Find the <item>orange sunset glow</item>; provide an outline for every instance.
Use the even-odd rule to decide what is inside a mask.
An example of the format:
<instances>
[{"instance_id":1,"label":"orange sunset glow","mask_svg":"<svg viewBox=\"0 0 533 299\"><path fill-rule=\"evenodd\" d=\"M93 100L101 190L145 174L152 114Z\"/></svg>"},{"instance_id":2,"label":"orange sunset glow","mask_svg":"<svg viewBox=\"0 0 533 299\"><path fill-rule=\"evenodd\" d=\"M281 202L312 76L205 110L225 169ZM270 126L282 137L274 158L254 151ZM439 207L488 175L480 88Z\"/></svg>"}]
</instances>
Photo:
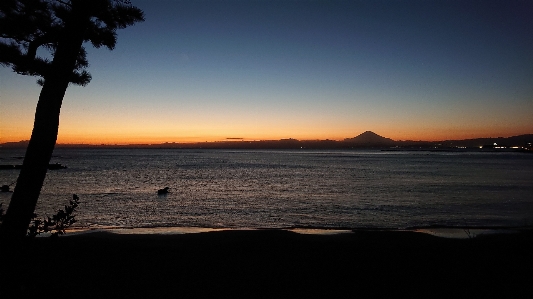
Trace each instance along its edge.
<instances>
[{"instance_id":1,"label":"orange sunset glow","mask_svg":"<svg viewBox=\"0 0 533 299\"><path fill-rule=\"evenodd\" d=\"M299 18L283 18L279 11L299 10L295 3L281 9L264 4L231 8L223 6L215 12L207 13L204 8L179 1L175 3L140 3L146 15L146 21L120 32L116 49L112 52L88 47L89 70L94 78L86 87L70 86L64 98L57 143L122 144L219 141L234 137L249 140L273 140L287 138L305 140L350 138L368 130L395 140L424 140L431 141L488 137L506 137L533 133L533 93L531 21L518 15L512 7L496 10L502 17L494 19L492 10L472 10L473 16L468 18L458 13L469 8L454 4L442 11L422 2L412 6L392 5L390 10L364 3L317 6L304 13L294 13ZM0 68L0 143L30 139L36 105L40 90L34 78L17 75L7 68Z\"/></svg>"}]
</instances>

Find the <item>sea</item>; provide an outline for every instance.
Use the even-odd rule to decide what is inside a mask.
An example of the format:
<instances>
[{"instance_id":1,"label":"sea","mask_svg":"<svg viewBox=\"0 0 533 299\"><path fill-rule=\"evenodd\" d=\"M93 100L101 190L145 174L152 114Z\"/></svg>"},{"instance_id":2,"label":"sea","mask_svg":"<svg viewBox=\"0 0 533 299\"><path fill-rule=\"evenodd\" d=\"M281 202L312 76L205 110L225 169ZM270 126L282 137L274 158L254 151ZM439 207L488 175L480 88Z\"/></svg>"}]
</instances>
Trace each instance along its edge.
<instances>
[{"instance_id":1,"label":"sea","mask_svg":"<svg viewBox=\"0 0 533 299\"><path fill-rule=\"evenodd\" d=\"M336 150L263 150L96 148L57 148L50 162L65 165L67 169L49 170L40 195L36 213L43 216L56 214L76 193L80 198L75 227L92 229L119 228L244 228L405 229L417 227L520 227L533 225L533 155L519 152ZM23 149L5 149L0 149L0 164L22 164ZM0 184L14 186L19 170L0 170ZM6 210L12 193L0 192L0 202ZM169 186L170 193L158 196L157 190Z\"/></svg>"}]
</instances>

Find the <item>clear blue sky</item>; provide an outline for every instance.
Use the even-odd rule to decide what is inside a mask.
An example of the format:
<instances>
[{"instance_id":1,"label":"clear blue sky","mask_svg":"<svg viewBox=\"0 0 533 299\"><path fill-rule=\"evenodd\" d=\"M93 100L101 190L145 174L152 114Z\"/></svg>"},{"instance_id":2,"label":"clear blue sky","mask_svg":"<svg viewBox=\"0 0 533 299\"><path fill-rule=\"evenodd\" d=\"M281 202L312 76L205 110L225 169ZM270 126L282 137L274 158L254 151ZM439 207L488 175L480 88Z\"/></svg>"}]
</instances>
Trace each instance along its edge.
<instances>
[{"instance_id":1,"label":"clear blue sky","mask_svg":"<svg viewBox=\"0 0 533 299\"><path fill-rule=\"evenodd\" d=\"M429 140L517 135L533 132L533 1L157 1L131 1L145 12L146 21L118 32L118 44L114 51L88 47L92 82L86 87L70 86L63 104L58 142L109 143L222 140L226 138L265 139L293 138L302 139L339 139L356 136L367 129L394 139L422 139ZM34 78L22 77L3 67L0 71L1 81L0 142L28 139L33 125L33 115L40 88Z\"/></svg>"}]
</instances>

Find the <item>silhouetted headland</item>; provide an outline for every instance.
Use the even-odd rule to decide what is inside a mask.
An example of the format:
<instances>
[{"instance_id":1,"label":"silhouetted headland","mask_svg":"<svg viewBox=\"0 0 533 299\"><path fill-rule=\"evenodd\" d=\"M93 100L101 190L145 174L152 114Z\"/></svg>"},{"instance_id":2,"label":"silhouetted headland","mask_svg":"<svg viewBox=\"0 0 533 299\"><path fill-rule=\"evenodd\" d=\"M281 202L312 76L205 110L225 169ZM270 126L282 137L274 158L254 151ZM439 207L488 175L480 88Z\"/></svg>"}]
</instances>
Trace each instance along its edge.
<instances>
[{"instance_id":1,"label":"silhouetted headland","mask_svg":"<svg viewBox=\"0 0 533 299\"><path fill-rule=\"evenodd\" d=\"M16 165L8 164L1 164L0 166L0 170L6 170L17 169L21 169L23 165L19 164L14 164ZM52 170L65 169L68 167L59 163L49 163L48 166L48 170Z\"/></svg>"}]
</instances>

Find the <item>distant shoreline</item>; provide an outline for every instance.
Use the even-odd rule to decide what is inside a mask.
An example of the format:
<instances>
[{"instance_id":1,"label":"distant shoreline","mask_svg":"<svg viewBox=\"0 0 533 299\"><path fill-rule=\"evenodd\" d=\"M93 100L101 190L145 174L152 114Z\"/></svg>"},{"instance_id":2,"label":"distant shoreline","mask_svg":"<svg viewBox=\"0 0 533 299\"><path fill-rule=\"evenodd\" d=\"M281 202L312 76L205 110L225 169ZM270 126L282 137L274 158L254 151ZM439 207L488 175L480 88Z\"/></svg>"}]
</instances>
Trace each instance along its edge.
<instances>
[{"instance_id":1,"label":"distant shoreline","mask_svg":"<svg viewBox=\"0 0 533 299\"><path fill-rule=\"evenodd\" d=\"M368 131L353 138L348 138L340 141L334 140L299 140L295 139L263 140L251 141L230 139L225 141L185 143L179 143L171 142L152 144L102 144L98 145L84 144L57 144L56 148L137 148L186 149L374 149L397 150L489 150L529 151L533 151L533 134L528 134L509 137L487 138L482 138L459 140L431 141L397 141L380 136L372 132ZM19 142L10 142L0 144L0 148L25 148L29 141L21 141Z\"/></svg>"},{"instance_id":2,"label":"distant shoreline","mask_svg":"<svg viewBox=\"0 0 533 299\"><path fill-rule=\"evenodd\" d=\"M497 152L532 152L533 148L529 142L524 143L516 142L501 143L493 142L492 144L476 145L482 143L474 141L469 140L461 142L419 142L415 143L403 142L398 142L394 145L380 145L352 144L341 141L295 141L291 143L287 143L282 141L238 141L218 142L196 143L173 143L151 144L106 145L72 144L57 144L55 148L67 148L72 149L76 148L85 149L195 149L224 149L247 150L272 150L276 149L285 150L352 150L363 149L389 151L474 151ZM0 144L0 149L25 149L27 144L19 143Z\"/></svg>"}]
</instances>

